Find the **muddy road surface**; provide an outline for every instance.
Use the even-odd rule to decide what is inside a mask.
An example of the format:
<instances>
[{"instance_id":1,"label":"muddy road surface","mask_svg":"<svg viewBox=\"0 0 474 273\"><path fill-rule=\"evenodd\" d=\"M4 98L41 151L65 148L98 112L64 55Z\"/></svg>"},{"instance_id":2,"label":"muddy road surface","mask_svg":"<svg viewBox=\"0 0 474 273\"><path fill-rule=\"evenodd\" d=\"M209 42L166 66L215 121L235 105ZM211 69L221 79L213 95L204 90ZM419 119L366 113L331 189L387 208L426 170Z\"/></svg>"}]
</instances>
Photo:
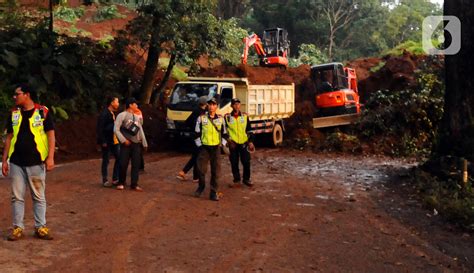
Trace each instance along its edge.
<instances>
[{"instance_id":1,"label":"muddy road surface","mask_svg":"<svg viewBox=\"0 0 474 273\"><path fill-rule=\"evenodd\" d=\"M419 202L399 193L396 189L405 185L398 180L414 163L378 157L355 157L313 154L274 149L262 149L253 154L253 188L228 188L232 179L227 158L222 157L222 175L220 182L223 198L218 203L208 200L208 187L201 198L195 198L192 194L197 186L190 181L180 182L174 176L189 157L184 154L163 153L146 155L146 171L140 177L140 183L145 192L123 191L100 187L99 159L74 162L58 166L47 178L48 224L56 238L52 241L41 241L32 236L33 217L29 195L25 215L26 237L16 242L0 241L0 272L424 272L474 272L474 245L472 235L442 222L439 217L422 208ZM11 223L9 179L0 179L0 227L5 237Z\"/></svg>"}]
</instances>

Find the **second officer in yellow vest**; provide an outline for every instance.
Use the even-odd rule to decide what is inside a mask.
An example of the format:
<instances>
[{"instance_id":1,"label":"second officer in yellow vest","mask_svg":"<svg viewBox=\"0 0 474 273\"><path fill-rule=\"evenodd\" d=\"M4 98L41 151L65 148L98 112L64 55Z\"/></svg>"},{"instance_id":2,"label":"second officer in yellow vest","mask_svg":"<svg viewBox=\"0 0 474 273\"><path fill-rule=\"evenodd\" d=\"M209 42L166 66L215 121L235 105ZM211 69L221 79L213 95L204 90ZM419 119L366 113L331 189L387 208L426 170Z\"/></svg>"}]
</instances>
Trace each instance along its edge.
<instances>
[{"instance_id":1,"label":"second officer in yellow vest","mask_svg":"<svg viewBox=\"0 0 474 273\"><path fill-rule=\"evenodd\" d=\"M230 114L226 114L224 118L229 135L228 144L230 152L229 159L230 159L233 177L233 186L236 187L240 186L241 179L239 167L239 158L243 166L243 183L250 187L253 185L250 179L250 163L251 159L249 150L253 151L255 148L253 144L253 135L251 132L251 128L248 116L247 114L240 111L241 101L237 98L231 99L231 105L233 110Z\"/></svg>"},{"instance_id":2,"label":"second officer in yellow vest","mask_svg":"<svg viewBox=\"0 0 474 273\"><path fill-rule=\"evenodd\" d=\"M219 147L226 144L227 135L224 118L216 113L217 107L217 102L215 98L208 100L208 111L202 115L197 119L195 130L196 134L196 145L200 150L197 159L197 165L199 176L199 185L194 196L199 197L205 189L205 178L208 163L210 162L211 172L211 177L210 184L211 188L210 193L210 199L214 201L219 201L218 189L219 163L218 157L220 151Z\"/></svg>"}]
</instances>

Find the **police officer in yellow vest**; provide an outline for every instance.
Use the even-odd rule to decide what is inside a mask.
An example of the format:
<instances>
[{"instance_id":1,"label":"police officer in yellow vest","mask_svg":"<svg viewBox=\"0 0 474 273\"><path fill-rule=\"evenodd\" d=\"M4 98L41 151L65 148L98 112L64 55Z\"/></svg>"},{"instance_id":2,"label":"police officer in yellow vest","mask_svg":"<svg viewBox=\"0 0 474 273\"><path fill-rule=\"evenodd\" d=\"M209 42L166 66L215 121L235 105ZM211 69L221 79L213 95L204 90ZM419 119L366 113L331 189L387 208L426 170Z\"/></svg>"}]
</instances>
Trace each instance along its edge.
<instances>
[{"instance_id":1,"label":"police officer in yellow vest","mask_svg":"<svg viewBox=\"0 0 474 273\"><path fill-rule=\"evenodd\" d=\"M239 158L243 166L243 183L250 187L253 185L250 179L250 163L251 159L249 151L253 151L255 148L253 142L253 135L251 132L251 128L248 115L240 111L241 103L238 98L234 98L231 100L231 104L233 111L230 113L225 115L225 121L229 136L228 143L230 152L229 159L230 159L233 177L233 187L240 187L241 178L239 168Z\"/></svg>"},{"instance_id":2,"label":"police officer in yellow vest","mask_svg":"<svg viewBox=\"0 0 474 273\"><path fill-rule=\"evenodd\" d=\"M54 157L55 139L54 126L51 115L47 107L34 103L35 91L25 84L21 84L16 89L13 97L17 107L13 109L7 123L7 135L4 149L2 167L2 174L5 176L10 175L12 182L12 208L13 228L11 234L6 238L11 241L15 241L23 237L24 223L24 196L28 186L33 200L33 207L35 223L35 234L37 238L49 240L53 239L46 225L45 172L54 169Z\"/></svg>"},{"instance_id":3,"label":"police officer in yellow vest","mask_svg":"<svg viewBox=\"0 0 474 273\"><path fill-rule=\"evenodd\" d=\"M211 177L210 184L211 188L210 193L210 199L214 201L219 201L218 188L218 179L220 166L218 157L220 152L219 146L227 144L225 139L228 138L223 117L216 113L217 107L217 101L215 98L211 98L208 102L208 111L202 115L197 119L195 130L196 134L196 138L195 142L197 147L200 149L197 161L197 165L199 176L199 185L194 195L198 197L201 195L205 188L205 177L207 170L207 166L210 161L211 168Z\"/></svg>"}]
</instances>

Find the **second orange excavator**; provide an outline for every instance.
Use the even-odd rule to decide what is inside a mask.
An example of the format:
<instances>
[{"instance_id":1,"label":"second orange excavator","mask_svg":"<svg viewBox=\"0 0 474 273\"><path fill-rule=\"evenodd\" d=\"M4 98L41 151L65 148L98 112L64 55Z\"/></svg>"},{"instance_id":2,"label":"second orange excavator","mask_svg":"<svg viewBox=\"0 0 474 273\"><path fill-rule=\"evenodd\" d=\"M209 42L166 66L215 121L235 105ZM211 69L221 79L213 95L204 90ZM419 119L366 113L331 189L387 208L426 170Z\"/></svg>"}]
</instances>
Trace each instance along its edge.
<instances>
[{"instance_id":1,"label":"second orange excavator","mask_svg":"<svg viewBox=\"0 0 474 273\"><path fill-rule=\"evenodd\" d=\"M256 52L259 58L259 64L262 66L273 66L288 67L288 61L289 49L290 43L288 39L288 34L286 30L282 28L265 29L263 33L262 40L257 34L253 34L243 39L245 45L243 54L241 60L242 64L247 64L248 55L250 47L254 46Z\"/></svg>"}]
</instances>

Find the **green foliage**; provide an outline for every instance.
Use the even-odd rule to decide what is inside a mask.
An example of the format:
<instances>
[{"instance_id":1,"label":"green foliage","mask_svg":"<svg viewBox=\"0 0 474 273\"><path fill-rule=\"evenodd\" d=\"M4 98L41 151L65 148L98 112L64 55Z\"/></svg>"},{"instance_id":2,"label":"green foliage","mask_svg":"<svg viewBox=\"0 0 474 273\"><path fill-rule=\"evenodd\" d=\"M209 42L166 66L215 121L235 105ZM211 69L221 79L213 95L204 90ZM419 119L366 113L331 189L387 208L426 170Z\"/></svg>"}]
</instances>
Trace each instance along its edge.
<instances>
[{"instance_id":1,"label":"green foliage","mask_svg":"<svg viewBox=\"0 0 474 273\"><path fill-rule=\"evenodd\" d=\"M400 56L404 54L404 52L408 52L414 55L422 55L426 54L423 49L422 42L420 41L416 42L416 41L409 40L400 44L394 48L386 51L381 54L384 55L389 55ZM440 44L437 40L433 40L433 44L434 46L438 46Z\"/></svg>"},{"instance_id":2,"label":"green foliage","mask_svg":"<svg viewBox=\"0 0 474 273\"><path fill-rule=\"evenodd\" d=\"M66 111L62 107L58 106L53 106L51 107L54 115L56 119L61 120L68 120L69 118L69 116Z\"/></svg>"},{"instance_id":3,"label":"green foliage","mask_svg":"<svg viewBox=\"0 0 474 273\"><path fill-rule=\"evenodd\" d=\"M425 206L432 210L436 209L442 217L471 230L474 230L474 192L472 187L474 180L470 177L467 186L461 186L456 178L441 179L420 170L417 170L414 176L415 186L419 193Z\"/></svg>"},{"instance_id":4,"label":"green foliage","mask_svg":"<svg viewBox=\"0 0 474 273\"><path fill-rule=\"evenodd\" d=\"M5 112L12 106L13 101L11 97L15 85L22 82L29 83L38 93L38 102L43 104L57 106L66 111L64 114L60 109L60 117L65 118L72 113L96 112L97 106L96 102L103 98L107 90L117 90L128 78L130 73L125 65L119 67L117 63L108 62L109 55L102 48L83 38L77 38L63 37L50 33L47 28L47 19L32 27L21 25L12 26L0 31L0 88L0 111ZM27 17L21 22L27 22Z\"/></svg>"},{"instance_id":5,"label":"green foliage","mask_svg":"<svg viewBox=\"0 0 474 273\"><path fill-rule=\"evenodd\" d=\"M220 23L224 33L222 38L223 42L223 47L217 48L215 53L215 57L220 60L224 64L231 65L235 65L240 64L241 60L240 58L242 53L243 45L242 39L250 34L244 29L239 27L236 19L233 18L228 20L221 20Z\"/></svg>"},{"instance_id":6,"label":"green foliage","mask_svg":"<svg viewBox=\"0 0 474 273\"><path fill-rule=\"evenodd\" d=\"M77 28L75 24L73 24L64 32L70 37L88 37L92 35L93 34L89 32L81 29Z\"/></svg>"},{"instance_id":7,"label":"green foliage","mask_svg":"<svg viewBox=\"0 0 474 273\"><path fill-rule=\"evenodd\" d=\"M328 135L323 145L326 149L331 150L342 152L349 152L353 153L362 151L361 150L360 141L357 136L346 134L339 131L336 131Z\"/></svg>"},{"instance_id":8,"label":"green foliage","mask_svg":"<svg viewBox=\"0 0 474 273\"><path fill-rule=\"evenodd\" d=\"M176 66L174 66L171 73L171 77L177 80L178 81L182 81L187 79L188 75L180 68ZM162 70L166 70L169 64L170 59L168 58L160 58L159 63L159 65Z\"/></svg>"},{"instance_id":9,"label":"green foliage","mask_svg":"<svg viewBox=\"0 0 474 273\"><path fill-rule=\"evenodd\" d=\"M371 68L370 71L371 73L375 73L385 66L386 62L384 61L380 61L377 65Z\"/></svg>"},{"instance_id":10,"label":"green foliage","mask_svg":"<svg viewBox=\"0 0 474 273\"><path fill-rule=\"evenodd\" d=\"M326 54L324 53L313 44L301 44L298 51L299 55L297 59L291 58L289 60L289 66L292 67L296 67L303 64L313 65L325 63L329 61L329 60Z\"/></svg>"},{"instance_id":11,"label":"green foliage","mask_svg":"<svg viewBox=\"0 0 474 273\"><path fill-rule=\"evenodd\" d=\"M160 53L164 53L174 57L171 68L176 63L184 63L189 64L197 61L200 57L204 55L210 58L217 58L219 54L224 53L236 42L228 43L228 40L234 41L236 34L232 33L229 34L225 31L229 29L235 30L235 23L229 23L229 28L223 27L226 23L215 17L212 13L214 9L214 0L198 1L172 0L164 0L160 1L156 0L142 6L138 9L139 15L127 25L127 33L124 33L130 44L135 44ZM157 59L147 63L145 70L144 81L142 84L142 99L144 103L149 103L151 98L151 73L153 75ZM166 73L160 85L160 89L164 87L167 80Z\"/></svg>"},{"instance_id":12,"label":"green foliage","mask_svg":"<svg viewBox=\"0 0 474 273\"><path fill-rule=\"evenodd\" d=\"M66 6L60 5L54 10L53 16L57 19L63 20L64 21L73 23L75 22L84 15L85 11L83 7L71 8Z\"/></svg>"},{"instance_id":13,"label":"green foliage","mask_svg":"<svg viewBox=\"0 0 474 273\"><path fill-rule=\"evenodd\" d=\"M121 14L118 10L117 6L115 5L106 6L108 5L104 6L100 6L96 13L94 14L93 19L94 22L98 22L119 18L125 18L126 16Z\"/></svg>"},{"instance_id":14,"label":"green foliage","mask_svg":"<svg viewBox=\"0 0 474 273\"><path fill-rule=\"evenodd\" d=\"M338 12L341 18L345 12L350 12L349 21L345 24L343 19L336 23L340 26L336 31L334 41L335 46L333 60L347 60L365 56L375 56L402 43L410 40L420 42L422 37L421 32L422 21L428 15L442 15L442 9L429 1L421 0L388 1L384 0L355 0L351 1L341 0L330 1L326 0L309 0L287 1L261 0L257 1L251 1L244 6L247 12L241 13L241 26L245 28L260 34L265 28L280 27L286 28L289 32L289 38L291 42L291 52L297 55L300 44L314 44L327 54L329 43L330 24L327 12L342 5L343 9Z\"/></svg>"},{"instance_id":15,"label":"green foliage","mask_svg":"<svg viewBox=\"0 0 474 273\"><path fill-rule=\"evenodd\" d=\"M114 37L110 35L107 35L103 37L98 41L98 45L102 47L104 49L108 50L112 49L112 47L111 43L114 39Z\"/></svg>"},{"instance_id":16,"label":"green foliage","mask_svg":"<svg viewBox=\"0 0 474 273\"><path fill-rule=\"evenodd\" d=\"M385 152L391 155L400 156L415 156L413 155L425 156L429 154L437 133L438 126L443 114L444 98L444 84L439 75L433 72L418 73L419 85L421 87L410 90L404 90L397 92L382 90L373 93L365 105L366 109L363 114L361 119L357 126L360 136L378 146L385 147Z\"/></svg>"}]
</instances>

